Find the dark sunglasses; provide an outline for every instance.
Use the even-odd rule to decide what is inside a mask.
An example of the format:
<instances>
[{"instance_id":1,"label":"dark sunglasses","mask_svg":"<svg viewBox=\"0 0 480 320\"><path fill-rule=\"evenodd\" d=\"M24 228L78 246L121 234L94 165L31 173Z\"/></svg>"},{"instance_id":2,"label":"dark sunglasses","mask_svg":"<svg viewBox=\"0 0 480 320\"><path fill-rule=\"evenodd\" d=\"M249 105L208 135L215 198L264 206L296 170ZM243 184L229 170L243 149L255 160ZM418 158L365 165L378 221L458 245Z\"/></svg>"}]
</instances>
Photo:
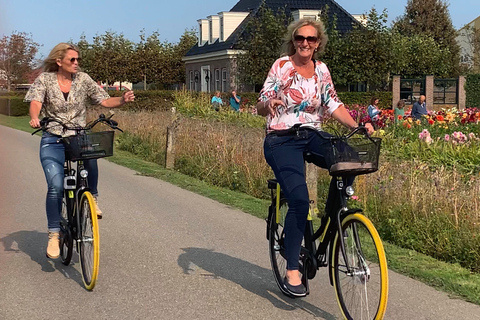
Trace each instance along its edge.
<instances>
[{"instance_id":1,"label":"dark sunglasses","mask_svg":"<svg viewBox=\"0 0 480 320\"><path fill-rule=\"evenodd\" d=\"M72 57L70 60L71 63L73 63L75 62L76 59L78 63L80 63L82 59L82 58L79 57L79 58Z\"/></svg>"},{"instance_id":2,"label":"dark sunglasses","mask_svg":"<svg viewBox=\"0 0 480 320\"><path fill-rule=\"evenodd\" d=\"M295 34L294 39L296 42L303 43L306 39L308 43L312 44L317 42L318 40L318 38L314 36L311 36L305 37L301 35L296 35Z\"/></svg>"}]
</instances>

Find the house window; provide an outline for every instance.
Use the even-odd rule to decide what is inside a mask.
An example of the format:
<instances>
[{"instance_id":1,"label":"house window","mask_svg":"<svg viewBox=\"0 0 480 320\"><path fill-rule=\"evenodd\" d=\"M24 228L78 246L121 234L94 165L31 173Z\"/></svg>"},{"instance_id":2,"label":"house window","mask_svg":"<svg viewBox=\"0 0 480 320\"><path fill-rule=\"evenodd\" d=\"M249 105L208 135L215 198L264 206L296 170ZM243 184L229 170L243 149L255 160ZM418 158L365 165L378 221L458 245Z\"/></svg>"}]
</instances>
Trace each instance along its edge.
<instances>
[{"instance_id":1,"label":"house window","mask_svg":"<svg viewBox=\"0 0 480 320\"><path fill-rule=\"evenodd\" d=\"M315 20L317 20L317 16L315 15L303 15L303 18Z\"/></svg>"},{"instance_id":2,"label":"house window","mask_svg":"<svg viewBox=\"0 0 480 320\"><path fill-rule=\"evenodd\" d=\"M215 91L221 90L220 75L220 69L216 69L214 70L215 84Z\"/></svg>"},{"instance_id":3,"label":"house window","mask_svg":"<svg viewBox=\"0 0 480 320\"><path fill-rule=\"evenodd\" d=\"M222 91L225 92L227 91L227 73L226 68L222 68Z\"/></svg>"},{"instance_id":4,"label":"house window","mask_svg":"<svg viewBox=\"0 0 480 320\"><path fill-rule=\"evenodd\" d=\"M189 74L189 90L193 90L194 88L194 80L193 71L190 71Z\"/></svg>"}]
</instances>

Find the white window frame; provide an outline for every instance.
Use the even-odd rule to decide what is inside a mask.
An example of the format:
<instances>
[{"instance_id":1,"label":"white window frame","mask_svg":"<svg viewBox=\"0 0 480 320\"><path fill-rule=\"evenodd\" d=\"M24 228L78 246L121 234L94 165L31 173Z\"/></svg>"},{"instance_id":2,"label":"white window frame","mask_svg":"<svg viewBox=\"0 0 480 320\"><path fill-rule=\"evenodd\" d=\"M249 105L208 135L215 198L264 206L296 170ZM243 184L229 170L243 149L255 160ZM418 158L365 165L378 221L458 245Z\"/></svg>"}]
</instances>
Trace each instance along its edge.
<instances>
[{"instance_id":1,"label":"white window frame","mask_svg":"<svg viewBox=\"0 0 480 320\"><path fill-rule=\"evenodd\" d=\"M193 71L190 71L189 74L189 90L193 90L194 88L194 75Z\"/></svg>"},{"instance_id":2,"label":"white window frame","mask_svg":"<svg viewBox=\"0 0 480 320\"><path fill-rule=\"evenodd\" d=\"M222 68L222 73L221 71L222 79L222 92L226 92L227 86L227 72L226 68Z\"/></svg>"},{"instance_id":3,"label":"white window frame","mask_svg":"<svg viewBox=\"0 0 480 320\"><path fill-rule=\"evenodd\" d=\"M214 71L215 90L215 91L219 91L221 90L220 75L220 69L216 68Z\"/></svg>"}]
</instances>

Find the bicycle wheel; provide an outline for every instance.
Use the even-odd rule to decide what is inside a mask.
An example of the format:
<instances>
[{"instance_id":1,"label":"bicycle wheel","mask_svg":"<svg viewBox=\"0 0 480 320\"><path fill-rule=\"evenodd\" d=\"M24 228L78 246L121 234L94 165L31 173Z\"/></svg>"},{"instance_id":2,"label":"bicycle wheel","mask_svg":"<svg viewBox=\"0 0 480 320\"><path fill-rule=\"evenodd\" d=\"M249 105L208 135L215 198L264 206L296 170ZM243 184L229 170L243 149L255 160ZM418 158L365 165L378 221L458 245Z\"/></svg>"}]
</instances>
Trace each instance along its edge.
<instances>
[{"instance_id":1,"label":"bicycle wheel","mask_svg":"<svg viewBox=\"0 0 480 320\"><path fill-rule=\"evenodd\" d=\"M348 271L341 249L338 232L335 236L333 244L333 263L331 264L335 290L339 306L345 319L383 319L386 308L388 296L388 270L383 245L377 231L369 219L359 213L349 215L343 219L342 226L344 231L343 235L345 246L345 255L350 267Z\"/></svg>"},{"instance_id":2,"label":"bicycle wheel","mask_svg":"<svg viewBox=\"0 0 480 320\"><path fill-rule=\"evenodd\" d=\"M83 282L87 290L92 290L94 287L98 276L99 258L99 233L97 217L94 200L90 192L87 191L82 194L80 202L79 212L80 228L79 251L82 273Z\"/></svg>"},{"instance_id":3,"label":"bicycle wheel","mask_svg":"<svg viewBox=\"0 0 480 320\"><path fill-rule=\"evenodd\" d=\"M270 218L269 233L269 250L271 265L275 280L282 293L290 296L283 286L284 279L286 275L286 271L287 263L284 242L285 235L284 234L284 227L285 219L288 209L287 201L282 199L280 202L278 220L274 211L272 217Z\"/></svg>"},{"instance_id":4,"label":"bicycle wheel","mask_svg":"<svg viewBox=\"0 0 480 320\"><path fill-rule=\"evenodd\" d=\"M60 243L60 254L61 260L64 265L69 265L71 261L73 250L73 239L69 225L67 209L65 198L64 197L62 204L60 227L61 231L60 232L59 245Z\"/></svg>"}]
</instances>

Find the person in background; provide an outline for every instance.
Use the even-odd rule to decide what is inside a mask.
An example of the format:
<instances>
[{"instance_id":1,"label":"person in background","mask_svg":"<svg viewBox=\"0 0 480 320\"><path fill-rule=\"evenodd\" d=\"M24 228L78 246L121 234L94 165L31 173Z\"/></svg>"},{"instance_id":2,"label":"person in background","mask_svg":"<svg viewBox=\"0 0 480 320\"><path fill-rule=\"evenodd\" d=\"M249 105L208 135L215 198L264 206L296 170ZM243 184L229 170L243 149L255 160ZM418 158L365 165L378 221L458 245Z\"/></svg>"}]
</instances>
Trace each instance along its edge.
<instances>
[{"instance_id":1,"label":"person in background","mask_svg":"<svg viewBox=\"0 0 480 320\"><path fill-rule=\"evenodd\" d=\"M233 95L230 98L230 104L231 108L235 111L239 111L240 109L240 104L241 98L238 94L237 96L236 90L233 90L231 94Z\"/></svg>"},{"instance_id":2,"label":"person in background","mask_svg":"<svg viewBox=\"0 0 480 320\"><path fill-rule=\"evenodd\" d=\"M264 142L264 151L265 159L272 169L287 199L289 207L285 222L286 275L282 287L290 294L297 297L306 296L306 287L302 284L299 269L299 255L309 209L309 198L304 169L304 153L309 152L319 156L314 160L315 164L327 169L331 166L330 159L331 146L329 141L321 138L318 134L329 135L320 129L326 112L347 128L353 129L358 126L337 96L329 70L325 64L315 57L325 49L327 38L322 22L308 19L301 19L292 23L288 28L283 47L283 56L274 62L265 81L256 106L258 115L267 116L266 135ZM373 126L366 124L368 131L373 133ZM296 124L304 124L297 130L292 130Z\"/></svg>"},{"instance_id":3,"label":"person in background","mask_svg":"<svg viewBox=\"0 0 480 320\"><path fill-rule=\"evenodd\" d=\"M133 91L125 91L121 97L111 97L87 74L80 71L79 64L81 60L78 48L72 44L64 43L58 43L51 51L43 64L44 70L36 79L28 91L24 100L30 103L30 126L35 129L40 127L40 116L47 116L73 127L86 125L86 107L92 104L110 108L118 107L135 99ZM55 123L50 123L42 135L40 146L40 159L45 175L48 187L46 199L46 211L48 226L48 234L47 257L54 259L59 257L59 237L61 214L64 186L64 174L65 148L59 137L75 134L75 132L65 131L63 127ZM98 207L98 168L96 159L84 161L85 166L88 171L88 183L95 200L97 215L101 218L103 213Z\"/></svg>"},{"instance_id":4,"label":"person in background","mask_svg":"<svg viewBox=\"0 0 480 320\"><path fill-rule=\"evenodd\" d=\"M369 116L374 123L378 121L380 115L380 111L378 107L379 99L376 97L372 97L371 99L371 103L368 107L367 111Z\"/></svg>"},{"instance_id":5,"label":"person in background","mask_svg":"<svg viewBox=\"0 0 480 320\"><path fill-rule=\"evenodd\" d=\"M403 118L405 113L404 106L405 108L405 101L402 99L400 99L397 104L397 105L394 110L394 122L397 123L404 119Z\"/></svg>"},{"instance_id":6,"label":"person in background","mask_svg":"<svg viewBox=\"0 0 480 320\"><path fill-rule=\"evenodd\" d=\"M220 91L216 91L214 96L212 97L211 101L212 107L216 110L214 111L219 111L221 105L222 107L223 103L223 102L220 95Z\"/></svg>"},{"instance_id":7,"label":"person in background","mask_svg":"<svg viewBox=\"0 0 480 320\"><path fill-rule=\"evenodd\" d=\"M414 103L412 108L411 115L412 117L416 119L420 119L428 114L427 107L426 109L425 97L426 96L422 95L418 98L420 99Z\"/></svg>"}]
</instances>

